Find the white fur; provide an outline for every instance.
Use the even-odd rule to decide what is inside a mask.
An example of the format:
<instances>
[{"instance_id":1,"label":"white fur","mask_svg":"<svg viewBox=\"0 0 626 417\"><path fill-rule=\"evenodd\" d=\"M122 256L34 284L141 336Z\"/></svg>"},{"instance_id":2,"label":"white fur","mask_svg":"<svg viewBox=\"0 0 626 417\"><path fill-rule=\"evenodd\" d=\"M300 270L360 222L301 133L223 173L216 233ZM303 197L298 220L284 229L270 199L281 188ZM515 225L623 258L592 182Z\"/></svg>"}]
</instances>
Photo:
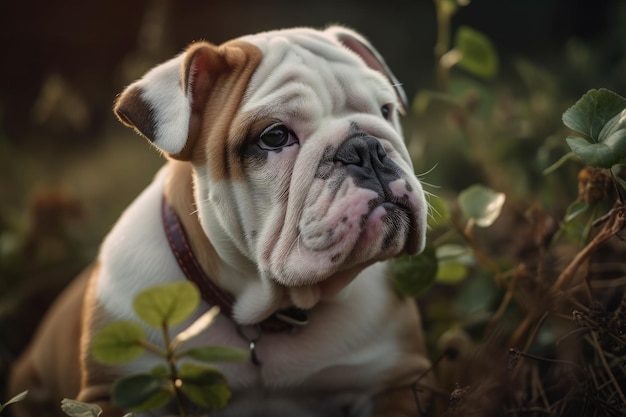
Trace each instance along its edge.
<instances>
[{"instance_id":1,"label":"white fur","mask_svg":"<svg viewBox=\"0 0 626 417\"><path fill-rule=\"evenodd\" d=\"M152 69L141 79L132 85L140 88L142 99L149 104L154 113L154 119L158 121L155 126L154 138L151 138L154 144L160 149L170 154L176 154L182 151L188 138L188 130L191 113L191 104L190 99L183 91L181 84L181 68L184 57L182 54Z\"/></svg>"}]
</instances>

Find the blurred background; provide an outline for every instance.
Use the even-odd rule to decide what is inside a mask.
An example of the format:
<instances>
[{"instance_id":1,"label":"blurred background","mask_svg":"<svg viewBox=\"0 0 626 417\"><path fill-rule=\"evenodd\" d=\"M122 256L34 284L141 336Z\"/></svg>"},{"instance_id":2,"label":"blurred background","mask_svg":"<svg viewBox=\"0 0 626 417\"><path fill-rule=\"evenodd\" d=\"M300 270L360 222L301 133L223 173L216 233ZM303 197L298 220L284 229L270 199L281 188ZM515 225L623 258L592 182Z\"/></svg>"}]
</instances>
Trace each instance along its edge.
<instances>
[{"instance_id":1,"label":"blurred background","mask_svg":"<svg viewBox=\"0 0 626 417\"><path fill-rule=\"evenodd\" d=\"M506 234L523 211L539 200L545 210L561 215L577 195L576 166L565 167L556 175L547 178L542 171L567 152L561 114L590 88L606 87L623 95L626 91L626 0L446 0L454 10L442 18L437 0L338 1L172 0L67 0L61 1L5 1L0 4L0 228L0 391L8 365L24 346L49 303L66 283L95 256L100 242L121 211L150 180L164 159L143 140L117 122L110 109L117 93L151 67L177 54L192 41L203 39L217 44L244 34L285 27L344 24L363 33L383 55L413 102L404 124L416 169L434 194L453 195L476 181L506 193L511 214L493 231L489 242L496 254L519 257L524 244ZM496 68L487 75L450 66L443 76L435 45L443 43L445 52L454 46L456 30L467 25L486 37ZM461 313L446 312L445 319L429 318L434 341ZM444 291L450 298L460 293Z\"/></svg>"}]
</instances>

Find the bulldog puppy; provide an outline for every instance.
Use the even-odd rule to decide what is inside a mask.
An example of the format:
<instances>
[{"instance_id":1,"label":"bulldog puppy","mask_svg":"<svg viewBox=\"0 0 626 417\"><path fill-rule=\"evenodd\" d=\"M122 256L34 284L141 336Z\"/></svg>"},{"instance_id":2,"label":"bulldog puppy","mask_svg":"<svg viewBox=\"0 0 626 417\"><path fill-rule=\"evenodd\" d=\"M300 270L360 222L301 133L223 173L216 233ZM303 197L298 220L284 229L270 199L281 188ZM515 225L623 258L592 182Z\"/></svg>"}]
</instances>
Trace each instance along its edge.
<instances>
[{"instance_id":1,"label":"bulldog puppy","mask_svg":"<svg viewBox=\"0 0 626 417\"><path fill-rule=\"evenodd\" d=\"M146 138L169 159L150 185L123 214L105 240L95 263L74 283L51 310L27 352L13 368L11 391L31 390L31 398L16 406L18 416L54 415L63 396L102 405L105 417L124 413L110 404L110 384L119 376L152 369L160 359L147 354L126 366L106 367L95 362L88 351L93 334L112 320L138 320L131 307L137 293L154 285L189 279L199 287L204 301L198 315L217 304L223 313L205 333L193 340L194 346L225 345L251 350L251 362L218 365L234 391L229 405L211 416L417 416L424 412L423 392L415 384L429 379L419 316L414 301L397 295L389 276L388 258L419 252L424 247L427 206L403 140L398 114L406 109L404 92L376 50L358 33L336 25L323 31L301 28L268 32L244 37L217 46L204 42L193 43L184 53L154 68L119 95L114 110L120 120ZM173 407L149 415L172 414ZM149 333L153 343L160 343L160 335ZM187 326L191 321L173 329L174 334Z\"/></svg>"}]
</instances>

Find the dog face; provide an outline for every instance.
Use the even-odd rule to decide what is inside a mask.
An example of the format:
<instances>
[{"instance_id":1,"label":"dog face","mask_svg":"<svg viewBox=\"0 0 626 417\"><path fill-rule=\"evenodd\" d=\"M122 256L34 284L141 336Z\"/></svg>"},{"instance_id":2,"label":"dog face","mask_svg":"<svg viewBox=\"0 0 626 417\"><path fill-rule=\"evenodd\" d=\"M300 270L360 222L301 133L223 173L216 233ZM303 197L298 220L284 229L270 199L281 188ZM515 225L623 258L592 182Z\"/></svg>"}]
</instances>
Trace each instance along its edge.
<instances>
[{"instance_id":1,"label":"dog face","mask_svg":"<svg viewBox=\"0 0 626 417\"><path fill-rule=\"evenodd\" d=\"M413 254L423 249L426 220L426 203L403 140L397 112L404 110L404 94L376 51L359 34L334 26L326 30L292 29L244 37L217 47L206 43L193 44L186 52L147 73L145 77L128 87L118 100L115 111L123 122L132 126L171 158L188 161L194 166L194 193L200 221L222 262L230 268L261 277L253 284L247 283L235 289L244 299L253 287L258 311L270 311L283 303L309 309L322 298L334 297L364 268L377 261L404 254ZM240 312L240 317L254 314Z\"/></svg>"}]
</instances>

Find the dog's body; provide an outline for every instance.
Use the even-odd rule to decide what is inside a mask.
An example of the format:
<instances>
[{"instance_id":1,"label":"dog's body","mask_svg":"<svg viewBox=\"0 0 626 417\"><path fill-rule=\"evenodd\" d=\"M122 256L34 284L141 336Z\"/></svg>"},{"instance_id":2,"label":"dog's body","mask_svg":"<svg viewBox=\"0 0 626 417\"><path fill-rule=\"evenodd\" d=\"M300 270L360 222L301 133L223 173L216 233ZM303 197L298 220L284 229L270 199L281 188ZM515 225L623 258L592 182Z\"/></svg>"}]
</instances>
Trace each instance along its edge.
<instances>
[{"instance_id":1,"label":"dog's body","mask_svg":"<svg viewBox=\"0 0 626 417\"><path fill-rule=\"evenodd\" d=\"M159 361L147 354L126 366L106 367L95 362L88 353L92 336L104 325L115 320L136 320L131 306L137 293L156 284L188 279L173 251L163 220L163 201L178 216L202 271L224 292L233 295L232 314L219 316L215 324L192 342L196 345L225 345L249 349L246 333L279 311L295 307L308 312L308 323L293 331L262 331L253 352L260 362L219 365L234 393L229 406L211 416L411 416L419 414L413 383L428 369L415 302L395 294L384 259L421 250L424 244L426 204L401 136L397 110L405 97L376 51L356 33L337 26L322 32L302 28L243 37L218 47L204 43L193 44L185 53L155 68L120 95L115 111L123 122L135 128L171 159L151 184L125 212L104 241L97 261L68 291L49 314L32 345L13 371L13 390L30 389L35 401L23 404L22 415L45 415L28 407L52 407L62 396L98 403L110 413L121 413L109 406L109 388L115 377L153 368ZM71 335L58 334L61 326ZM148 336L159 344L158 334ZM211 306L204 301L203 312Z\"/></svg>"}]
</instances>

